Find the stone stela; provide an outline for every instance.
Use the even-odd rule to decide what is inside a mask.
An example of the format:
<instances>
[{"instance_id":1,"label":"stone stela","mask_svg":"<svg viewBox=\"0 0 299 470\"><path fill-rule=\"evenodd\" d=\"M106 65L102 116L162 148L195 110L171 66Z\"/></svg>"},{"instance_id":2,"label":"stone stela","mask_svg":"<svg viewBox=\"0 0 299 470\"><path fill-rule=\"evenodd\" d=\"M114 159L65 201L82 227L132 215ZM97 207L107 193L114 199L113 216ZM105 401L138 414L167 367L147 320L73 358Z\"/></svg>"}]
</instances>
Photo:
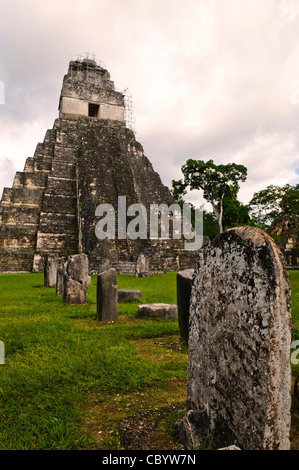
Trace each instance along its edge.
<instances>
[{"instance_id":1,"label":"stone stela","mask_svg":"<svg viewBox=\"0 0 299 470\"><path fill-rule=\"evenodd\" d=\"M116 269L112 268L108 270L101 273L97 276L97 313L99 321L103 322L108 321L114 321L118 320L118 291L117 274Z\"/></svg>"},{"instance_id":2,"label":"stone stela","mask_svg":"<svg viewBox=\"0 0 299 470\"><path fill-rule=\"evenodd\" d=\"M89 278L88 274L89 270L88 256L84 254L70 255L64 265L63 280L63 302L70 304L86 304L87 301Z\"/></svg>"},{"instance_id":3,"label":"stone stela","mask_svg":"<svg viewBox=\"0 0 299 470\"><path fill-rule=\"evenodd\" d=\"M234 445L244 450L251 449L280 450L289 449L291 394L290 348L291 340L291 301L288 275L281 253L271 238L259 229L248 227L240 227L225 231L199 252L199 261L196 269L191 292L187 394L187 413L177 424L181 438L186 445L200 448L203 440L210 436L212 445L217 448Z\"/></svg>"}]
</instances>

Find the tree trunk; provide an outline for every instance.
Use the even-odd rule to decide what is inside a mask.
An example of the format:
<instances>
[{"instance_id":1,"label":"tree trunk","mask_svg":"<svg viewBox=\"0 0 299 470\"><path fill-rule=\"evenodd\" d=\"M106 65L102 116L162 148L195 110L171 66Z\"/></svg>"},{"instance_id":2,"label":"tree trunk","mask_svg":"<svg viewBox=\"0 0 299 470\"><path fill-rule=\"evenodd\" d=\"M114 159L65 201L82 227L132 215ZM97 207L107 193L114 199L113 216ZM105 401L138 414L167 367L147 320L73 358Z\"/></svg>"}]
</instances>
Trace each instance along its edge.
<instances>
[{"instance_id":1,"label":"tree trunk","mask_svg":"<svg viewBox=\"0 0 299 470\"><path fill-rule=\"evenodd\" d=\"M217 219L218 224L219 228L219 233L223 233L222 219L223 215L223 201L224 193L219 202L220 208L220 213L218 210L217 206L213 200L211 200L213 211Z\"/></svg>"},{"instance_id":2,"label":"tree trunk","mask_svg":"<svg viewBox=\"0 0 299 470\"><path fill-rule=\"evenodd\" d=\"M220 213L218 222L219 226L220 233L224 232L223 231L222 221L223 215L223 202L224 194L223 194L220 201L219 200L220 208Z\"/></svg>"}]
</instances>

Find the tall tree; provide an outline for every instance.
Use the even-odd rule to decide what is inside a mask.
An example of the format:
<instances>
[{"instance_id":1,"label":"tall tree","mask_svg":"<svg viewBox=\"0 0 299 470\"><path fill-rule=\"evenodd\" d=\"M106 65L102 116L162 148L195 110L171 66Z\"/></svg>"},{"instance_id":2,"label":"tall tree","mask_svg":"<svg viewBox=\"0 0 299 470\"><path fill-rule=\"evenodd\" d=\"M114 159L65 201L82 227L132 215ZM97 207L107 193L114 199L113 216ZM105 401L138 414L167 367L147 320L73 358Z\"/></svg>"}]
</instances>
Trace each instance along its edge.
<instances>
[{"instance_id":1,"label":"tall tree","mask_svg":"<svg viewBox=\"0 0 299 470\"><path fill-rule=\"evenodd\" d=\"M212 159L208 161L188 159L186 163L181 168L183 175L183 180L172 180L173 194L177 200L186 194L188 186L191 190L203 190L203 197L211 204L218 223L220 233L223 233L223 223L222 225L224 201L225 196L228 192L236 194L239 189L239 182L246 180L247 174L247 170L245 166L233 163L216 165Z\"/></svg>"},{"instance_id":2,"label":"tall tree","mask_svg":"<svg viewBox=\"0 0 299 470\"><path fill-rule=\"evenodd\" d=\"M276 185L270 185L264 189L255 193L249 203L250 213L254 221L265 230L280 216L289 217L299 215L299 183L294 187L288 184L281 187Z\"/></svg>"},{"instance_id":3,"label":"tall tree","mask_svg":"<svg viewBox=\"0 0 299 470\"><path fill-rule=\"evenodd\" d=\"M299 184L295 185L297 186L291 186L289 190L284 194L281 200L281 209L285 216L294 216L298 217L299 215Z\"/></svg>"}]
</instances>

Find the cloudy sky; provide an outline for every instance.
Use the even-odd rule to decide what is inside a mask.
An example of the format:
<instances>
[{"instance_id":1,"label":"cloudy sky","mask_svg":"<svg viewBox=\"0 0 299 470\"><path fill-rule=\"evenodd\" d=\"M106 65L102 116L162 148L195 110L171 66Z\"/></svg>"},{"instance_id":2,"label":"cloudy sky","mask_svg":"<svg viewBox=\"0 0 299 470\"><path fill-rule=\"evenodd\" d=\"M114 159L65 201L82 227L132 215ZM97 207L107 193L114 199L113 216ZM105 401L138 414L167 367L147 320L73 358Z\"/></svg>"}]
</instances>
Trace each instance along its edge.
<instances>
[{"instance_id":1,"label":"cloudy sky","mask_svg":"<svg viewBox=\"0 0 299 470\"><path fill-rule=\"evenodd\" d=\"M181 178L181 165L189 158L206 160L211 158L217 163L240 163L248 168L247 182L242 184L238 199L247 204L254 192L273 184L298 183L299 168L299 0L50 0L0 0L0 80L5 86L5 103L0 105L0 189L11 186L15 171L22 171L27 157L33 156L36 144L43 141L46 130L52 128L54 120L58 115L58 103L63 77L71 60L90 52L107 67L118 90L129 89L132 96L136 135L163 182L170 187L172 179ZM195 203L199 201L198 194L192 193L189 200Z\"/></svg>"}]
</instances>

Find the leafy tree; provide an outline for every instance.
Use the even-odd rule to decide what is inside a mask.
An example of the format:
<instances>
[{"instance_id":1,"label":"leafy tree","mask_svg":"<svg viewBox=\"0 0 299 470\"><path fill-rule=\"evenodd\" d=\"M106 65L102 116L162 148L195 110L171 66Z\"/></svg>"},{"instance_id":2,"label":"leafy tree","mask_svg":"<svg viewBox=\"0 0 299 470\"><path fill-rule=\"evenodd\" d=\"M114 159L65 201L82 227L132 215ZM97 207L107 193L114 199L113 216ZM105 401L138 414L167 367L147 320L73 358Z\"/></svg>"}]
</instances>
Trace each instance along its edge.
<instances>
[{"instance_id":1,"label":"leafy tree","mask_svg":"<svg viewBox=\"0 0 299 470\"><path fill-rule=\"evenodd\" d=\"M249 207L240 202L237 198L237 191L230 190L226 192L224 200L225 202L223 209L223 227L228 228L237 226L242 225L254 225L250 217L249 212Z\"/></svg>"},{"instance_id":2,"label":"leafy tree","mask_svg":"<svg viewBox=\"0 0 299 470\"><path fill-rule=\"evenodd\" d=\"M204 210L203 211L203 235L209 236L208 237L212 240L219 233L219 229L217 220L215 214L212 212L208 212Z\"/></svg>"},{"instance_id":3,"label":"leafy tree","mask_svg":"<svg viewBox=\"0 0 299 470\"><path fill-rule=\"evenodd\" d=\"M187 192L188 187L192 190L203 190L203 197L212 204L213 211L217 220L220 234L223 232L223 223L222 223L224 207L224 199L226 194L237 194L240 181L245 181L247 176L247 170L245 166L233 163L224 165L225 164L216 165L213 160L206 161L189 159L181 168L184 178L180 180L172 180L173 189L172 193L176 200L180 200Z\"/></svg>"},{"instance_id":4,"label":"leafy tree","mask_svg":"<svg viewBox=\"0 0 299 470\"><path fill-rule=\"evenodd\" d=\"M281 203L281 209L282 213L286 216L299 216L299 184L295 185L297 186L291 187L290 188L290 189L286 191L282 198Z\"/></svg>"},{"instance_id":5,"label":"leafy tree","mask_svg":"<svg viewBox=\"0 0 299 470\"><path fill-rule=\"evenodd\" d=\"M299 215L299 184L293 187L288 184L282 186L270 185L263 190L254 193L253 197L249 203L250 214L255 223L265 230L280 216L289 217Z\"/></svg>"}]
</instances>

